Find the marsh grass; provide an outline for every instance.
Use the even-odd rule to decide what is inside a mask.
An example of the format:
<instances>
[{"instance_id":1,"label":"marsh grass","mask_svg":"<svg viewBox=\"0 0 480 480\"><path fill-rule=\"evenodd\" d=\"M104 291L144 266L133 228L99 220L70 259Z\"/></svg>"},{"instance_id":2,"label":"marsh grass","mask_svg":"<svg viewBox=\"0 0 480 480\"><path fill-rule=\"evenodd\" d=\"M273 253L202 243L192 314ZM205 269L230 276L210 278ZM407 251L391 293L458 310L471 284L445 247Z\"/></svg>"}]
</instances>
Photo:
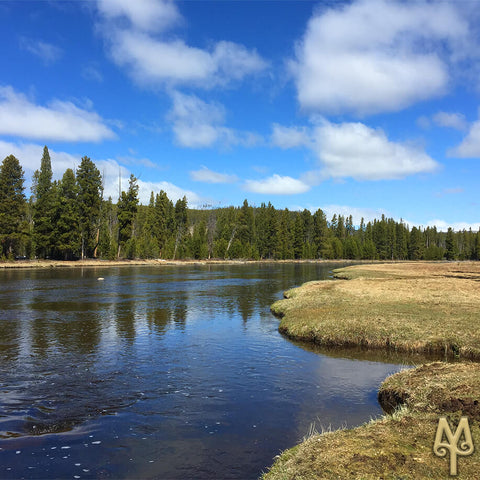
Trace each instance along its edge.
<instances>
[{"instance_id":1,"label":"marsh grass","mask_svg":"<svg viewBox=\"0 0 480 480\"><path fill-rule=\"evenodd\" d=\"M272 311L281 318L280 330L291 337L330 346L350 346L424 353L442 353L446 356L480 359L480 265L475 263L404 263L380 265L365 265L337 270L336 276L349 281L311 282L285 293L286 299L273 304ZM450 363L434 362L400 372L386 379L379 390L379 401L389 414L356 428L310 435L304 442L283 453L264 476L264 480L281 479L428 480L449 478L449 458L439 458L433 454L433 444L440 414L446 415L455 426L462 415L470 416L470 427L474 441L480 439L480 364L461 362ZM472 480L480 478L480 445L476 445L473 455L459 458L458 480Z\"/></svg>"},{"instance_id":2,"label":"marsh grass","mask_svg":"<svg viewBox=\"0 0 480 480\"><path fill-rule=\"evenodd\" d=\"M458 363L450 364L435 362L394 374L383 383L379 393L380 403L389 402L388 407L392 413L351 430L344 430L311 435L301 444L283 453L265 476L263 480L282 479L413 479L450 479L448 458L437 458L432 449L439 417L446 414L455 427L462 415L470 416L470 427L474 440L480 438L478 403L480 399L480 365L472 363ZM472 456L460 458L458 479L479 479L480 451L478 447Z\"/></svg>"},{"instance_id":3,"label":"marsh grass","mask_svg":"<svg viewBox=\"0 0 480 480\"><path fill-rule=\"evenodd\" d=\"M271 311L281 318L279 330L289 337L322 345L344 347L358 346L373 349L384 349L415 353L440 354L450 357L480 359L480 266L479 262L445 263L406 263L363 265L344 268L335 271L336 277L348 280L309 282L296 289L285 292L285 299L272 304Z\"/></svg>"}]
</instances>

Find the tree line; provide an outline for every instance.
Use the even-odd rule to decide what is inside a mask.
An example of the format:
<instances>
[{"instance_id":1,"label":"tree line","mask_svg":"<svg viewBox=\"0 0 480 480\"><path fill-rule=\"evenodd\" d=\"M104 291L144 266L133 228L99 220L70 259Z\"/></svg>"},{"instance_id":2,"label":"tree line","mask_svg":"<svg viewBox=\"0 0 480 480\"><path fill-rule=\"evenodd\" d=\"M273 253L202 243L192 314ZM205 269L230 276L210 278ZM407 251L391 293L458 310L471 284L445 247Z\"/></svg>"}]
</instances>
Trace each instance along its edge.
<instances>
[{"instance_id":1,"label":"tree line","mask_svg":"<svg viewBox=\"0 0 480 480\"><path fill-rule=\"evenodd\" d=\"M137 179L131 174L127 190L120 193L117 203L103 197L104 186L101 174L91 158L84 156L77 170L67 169L61 180L53 181L50 154L45 146L39 170L34 171L30 198L25 197L24 172L18 159L12 155L5 158L0 166L0 256L4 259L12 259L20 257L71 260L87 258L117 259L122 258L205 259L209 258L232 259L329 259L402 260L480 260L480 233L471 230L439 232L435 227L410 227L403 222L384 217L354 226L352 216L334 215L329 221L321 208L313 213L306 209L302 211L276 210L270 202L257 207L249 205L247 200L239 207L189 209L185 197L173 203L163 190L157 193L152 192L148 206L139 204Z\"/></svg>"}]
</instances>

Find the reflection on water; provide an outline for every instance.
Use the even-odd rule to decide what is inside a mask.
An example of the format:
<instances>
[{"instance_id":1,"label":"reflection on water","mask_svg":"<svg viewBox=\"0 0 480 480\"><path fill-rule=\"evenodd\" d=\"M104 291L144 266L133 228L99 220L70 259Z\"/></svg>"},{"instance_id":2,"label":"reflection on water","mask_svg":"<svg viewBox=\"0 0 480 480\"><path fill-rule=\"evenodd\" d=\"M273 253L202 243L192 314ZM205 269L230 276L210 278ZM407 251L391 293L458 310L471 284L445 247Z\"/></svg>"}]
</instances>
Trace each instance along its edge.
<instances>
[{"instance_id":1,"label":"reflection on water","mask_svg":"<svg viewBox=\"0 0 480 480\"><path fill-rule=\"evenodd\" d=\"M363 359L341 358L300 348L277 333L278 321L269 313L269 307L288 288L319 278L328 278L332 264L257 264L253 265L135 267L2 271L0 280L0 478L257 478L279 451L295 444L307 433L312 422L318 427L357 425L381 413L375 397L379 383L401 366L382 362L385 358Z\"/></svg>"}]
</instances>

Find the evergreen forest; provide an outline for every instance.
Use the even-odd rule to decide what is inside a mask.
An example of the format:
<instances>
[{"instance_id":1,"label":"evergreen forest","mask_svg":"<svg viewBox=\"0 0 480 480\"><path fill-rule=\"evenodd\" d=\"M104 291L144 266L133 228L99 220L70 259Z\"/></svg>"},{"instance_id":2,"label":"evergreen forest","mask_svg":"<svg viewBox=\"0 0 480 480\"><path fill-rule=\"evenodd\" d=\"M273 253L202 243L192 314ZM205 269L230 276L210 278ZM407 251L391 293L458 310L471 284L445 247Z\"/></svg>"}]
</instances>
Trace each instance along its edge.
<instances>
[{"instance_id":1,"label":"evergreen forest","mask_svg":"<svg viewBox=\"0 0 480 480\"><path fill-rule=\"evenodd\" d=\"M281 259L450 260L480 260L480 233L471 230L439 232L435 227L419 228L384 216L371 222L354 225L352 216L335 215L329 220L321 209L313 213L306 209L302 211L276 210L271 203L252 206L245 200L242 206L200 209L188 208L186 197L173 202L164 191L152 192L148 206L139 204L137 179L131 174L127 190L121 192L116 203L110 198L104 199L102 177L93 160L85 156L76 170L66 169L61 180L52 181L52 170L49 152L45 146L39 169L34 172L30 197L26 197L24 172L18 159L12 155L5 158L0 166L0 255L2 259L29 258L75 260L84 258L117 259L210 259Z\"/></svg>"}]
</instances>

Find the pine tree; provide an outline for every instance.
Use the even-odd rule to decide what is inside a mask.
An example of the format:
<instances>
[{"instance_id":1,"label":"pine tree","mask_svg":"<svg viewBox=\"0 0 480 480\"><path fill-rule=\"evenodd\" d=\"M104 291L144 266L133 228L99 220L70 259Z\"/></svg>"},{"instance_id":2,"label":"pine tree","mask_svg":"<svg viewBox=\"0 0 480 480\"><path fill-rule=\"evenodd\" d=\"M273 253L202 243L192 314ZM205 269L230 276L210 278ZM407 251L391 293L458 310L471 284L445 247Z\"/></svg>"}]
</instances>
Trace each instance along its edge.
<instances>
[{"instance_id":1,"label":"pine tree","mask_svg":"<svg viewBox=\"0 0 480 480\"><path fill-rule=\"evenodd\" d=\"M4 159L0 167L0 242L2 249L2 256L10 257L23 252L27 229L26 214L26 200L24 194L24 172L17 158L11 155Z\"/></svg>"},{"instance_id":2,"label":"pine tree","mask_svg":"<svg viewBox=\"0 0 480 480\"><path fill-rule=\"evenodd\" d=\"M305 240L304 235L305 237L304 225L302 216L300 214L296 214L293 229L293 247L294 259L301 259L304 252Z\"/></svg>"},{"instance_id":3,"label":"pine tree","mask_svg":"<svg viewBox=\"0 0 480 480\"><path fill-rule=\"evenodd\" d=\"M318 209L313 216L314 227L313 232L313 241L316 247L316 253L315 258L321 258L328 259L333 258L333 254L331 250L331 245L329 241L329 236L330 236L325 214L321 209ZM334 216L335 220L336 225L336 216Z\"/></svg>"},{"instance_id":4,"label":"pine tree","mask_svg":"<svg viewBox=\"0 0 480 480\"><path fill-rule=\"evenodd\" d=\"M51 191L56 192L54 222L54 245L56 253L64 260L70 260L79 255L80 251L79 218L77 199L77 187L75 175L72 169L67 169L64 174L60 183Z\"/></svg>"},{"instance_id":5,"label":"pine tree","mask_svg":"<svg viewBox=\"0 0 480 480\"><path fill-rule=\"evenodd\" d=\"M288 209L279 211L279 213L277 228L277 235L276 258L281 259L290 259L294 257L293 242L292 225L290 213Z\"/></svg>"},{"instance_id":6,"label":"pine tree","mask_svg":"<svg viewBox=\"0 0 480 480\"><path fill-rule=\"evenodd\" d=\"M182 258L184 255L183 249L185 237L187 233L188 229L188 223L187 200L185 196L181 199L177 200L175 207L174 215L176 231L175 244L173 256L173 259L175 259L178 253L178 258Z\"/></svg>"},{"instance_id":7,"label":"pine tree","mask_svg":"<svg viewBox=\"0 0 480 480\"><path fill-rule=\"evenodd\" d=\"M454 233L451 227L449 227L447 232L446 241L446 249L445 256L447 260L454 260L456 257L458 252L456 243Z\"/></svg>"},{"instance_id":8,"label":"pine tree","mask_svg":"<svg viewBox=\"0 0 480 480\"><path fill-rule=\"evenodd\" d=\"M194 229L191 241L192 244L191 249L192 256L196 259L202 259L208 256L207 231L206 223L203 219L201 222L194 227Z\"/></svg>"},{"instance_id":9,"label":"pine tree","mask_svg":"<svg viewBox=\"0 0 480 480\"><path fill-rule=\"evenodd\" d=\"M236 220L236 232L235 237L241 244L239 255L237 256L247 258L251 257L252 247L255 242L255 224L253 208L249 205L247 200L245 199L242 206L239 210Z\"/></svg>"},{"instance_id":10,"label":"pine tree","mask_svg":"<svg viewBox=\"0 0 480 480\"><path fill-rule=\"evenodd\" d=\"M138 190L137 179L132 173L129 180L129 187L127 192L122 191L117 207L118 225L118 236L119 242L118 257L120 257L120 253L122 249L125 250L126 256L132 259L135 255L135 249L133 248L132 241L134 241L134 233L133 228L138 206Z\"/></svg>"},{"instance_id":11,"label":"pine tree","mask_svg":"<svg viewBox=\"0 0 480 480\"><path fill-rule=\"evenodd\" d=\"M45 258L52 254L53 246L55 241L54 236L54 219L53 219L55 208L54 204L55 202L54 193L52 189L52 171L50 155L47 147L45 145L41 162L40 170L35 172L34 176L36 180L34 183L34 190L33 194L35 199L33 214L33 234L36 254L41 258Z\"/></svg>"},{"instance_id":12,"label":"pine tree","mask_svg":"<svg viewBox=\"0 0 480 480\"><path fill-rule=\"evenodd\" d=\"M100 210L102 201L102 194L103 190L101 174L89 157L84 156L82 159L76 175L78 190L79 226L81 238L81 258L89 257L93 256L98 243L99 231Z\"/></svg>"},{"instance_id":13,"label":"pine tree","mask_svg":"<svg viewBox=\"0 0 480 480\"><path fill-rule=\"evenodd\" d=\"M410 233L410 236L408 244L408 254L410 260L419 260L423 258L424 252L424 241L422 233L417 227L413 227Z\"/></svg>"}]
</instances>

